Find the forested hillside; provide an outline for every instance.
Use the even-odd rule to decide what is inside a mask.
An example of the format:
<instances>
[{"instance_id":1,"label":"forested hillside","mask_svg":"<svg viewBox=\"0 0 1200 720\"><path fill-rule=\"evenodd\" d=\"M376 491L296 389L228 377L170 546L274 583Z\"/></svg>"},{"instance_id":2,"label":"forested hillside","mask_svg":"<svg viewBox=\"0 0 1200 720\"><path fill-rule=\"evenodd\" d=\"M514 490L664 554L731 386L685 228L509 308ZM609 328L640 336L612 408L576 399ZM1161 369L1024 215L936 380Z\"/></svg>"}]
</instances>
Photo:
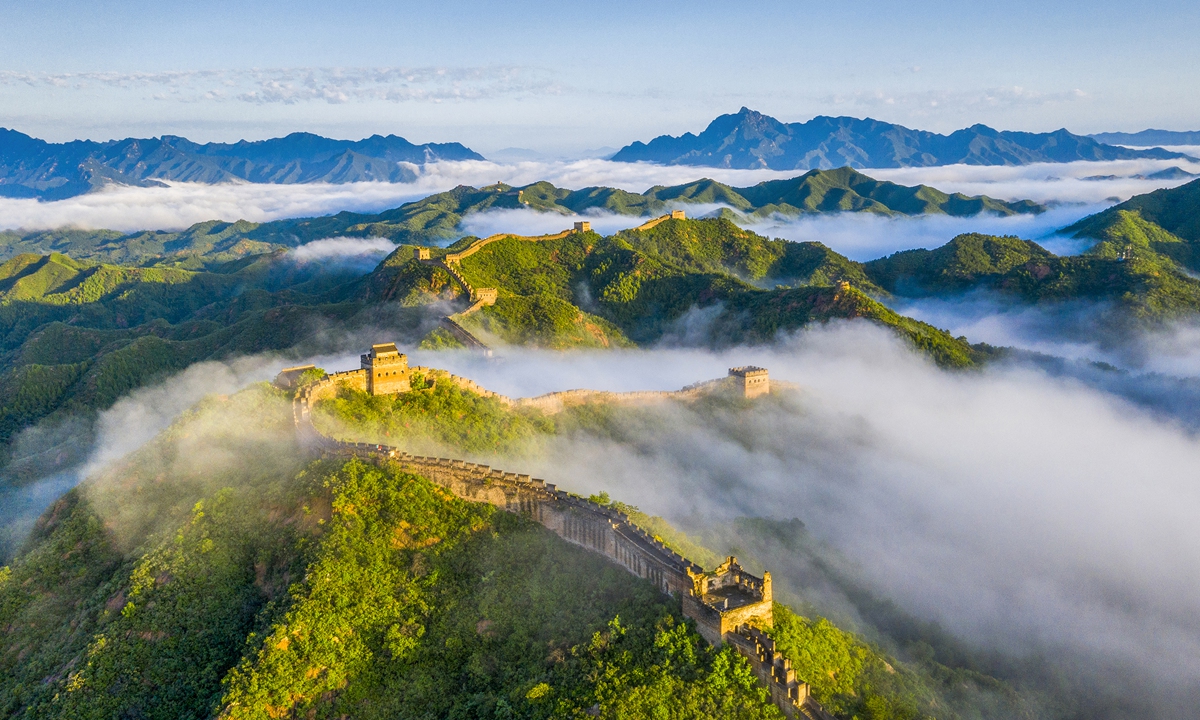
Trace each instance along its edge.
<instances>
[{"instance_id":1,"label":"forested hillside","mask_svg":"<svg viewBox=\"0 0 1200 720\"><path fill-rule=\"evenodd\" d=\"M312 352L327 350L341 338L353 338L357 330L384 321L419 338L426 317L417 309L370 302L357 294L358 275L301 266L271 254L203 273L169 268L141 268L80 261L58 254L43 255L20 255L0 265L0 456L4 461L3 482L18 482L78 462L90 443L89 418L133 390L166 378L197 362L291 348ZM47 431L18 440L23 429L40 423Z\"/></svg>"},{"instance_id":2,"label":"forested hillside","mask_svg":"<svg viewBox=\"0 0 1200 720\"><path fill-rule=\"evenodd\" d=\"M863 318L890 327L945 366L967 366L983 358L980 350L935 328L898 315L870 295L883 292L865 276L859 266L818 243L797 243L770 239L742 229L725 218L697 220L671 219L646 230L628 230L607 238L593 232L576 232L557 239L532 242L515 238L497 240L461 261L462 274L473 287L498 287L499 301L459 321L473 331L500 341L556 347L668 342L722 346L773 341L782 332L794 331L810 323ZM417 263L402 248L382 263L373 280L394 296L431 304L456 288L445 273ZM448 250L464 249L474 239L465 239Z\"/></svg>"},{"instance_id":3,"label":"forested hillside","mask_svg":"<svg viewBox=\"0 0 1200 720\"><path fill-rule=\"evenodd\" d=\"M853 262L819 243L773 240L743 229L727 218L667 221L647 230L629 230L606 237L587 231L536 243L509 237L461 260L462 275L475 287L497 287L499 301L461 319L462 325L494 345L529 345L560 349L675 343L712 346L766 342L815 322L865 319L891 328L943 366L961 367L980 362L993 352L890 310L891 298L951 295L984 288L1021 302L1098 301L1115 303L1110 323L1128 328L1200 312L1200 282L1187 273L1200 269L1188 220L1193 184L1139 198L1081 222L1074 230L1097 237L1097 244L1080 256L1057 257L1028 240L967 234L935 250L908 251L864 264ZM69 467L88 446L87 420L120 397L200 360L283 350L294 356L333 349L337 341L385 321L399 341L435 347L456 347L455 338L434 328L440 316L467 306L463 290L444 270L412 260L412 247L403 245L368 274L295 262L274 243L243 238L270 226L207 224L167 240L168 233L118 236L72 231L42 234L93 258L113 256L127 260L120 264L54 253L17 255L0 265L0 432L7 482L22 481L34 468ZM501 186L435 195L408 209L413 221L459 222L465 208L525 202L552 209L571 193L541 186L515 190ZM689 186L692 196L710 201L721 188L713 183ZM476 240L468 236L433 256L467 247ZM303 232L322 237L330 229L317 223ZM21 440L23 430L34 426L48 430ZM1168 223L1180 236L1146 216ZM162 256L169 247L183 254Z\"/></svg>"},{"instance_id":4,"label":"forested hillside","mask_svg":"<svg viewBox=\"0 0 1200 720\"><path fill-rule=\"evenodd\" d=\"M25 548L0 579L0 715L5 717L94 718L467 717L716 717L781 718L745 661L728 647L710 648L682 616L678 600L520 517L454 498L433 483L386 464L328 459L309 464L294 442L288 395L261 384L228 398L211 398L149 445L53 504ZM806 618L777 604L775 637L824 704L843 718L975 717L980 693L1013 710L1022 707L1014 692L984 675L955 673L935 663L907 664L821 618ZM417 395L457 397L425 418L436 425L466 418L467 432L441 438L447 448L476 446L512 412L457 388L428 387ZM539 424L543 435L586 431L595 412L584 409L581 419ZM374 407L385 426L400 427L412 415L397 398L394 408ZM336 413L347 421L367 397L349 393ZM661 520L628 510L675 541L688 541Z\"/></svg>"}]
</instances>

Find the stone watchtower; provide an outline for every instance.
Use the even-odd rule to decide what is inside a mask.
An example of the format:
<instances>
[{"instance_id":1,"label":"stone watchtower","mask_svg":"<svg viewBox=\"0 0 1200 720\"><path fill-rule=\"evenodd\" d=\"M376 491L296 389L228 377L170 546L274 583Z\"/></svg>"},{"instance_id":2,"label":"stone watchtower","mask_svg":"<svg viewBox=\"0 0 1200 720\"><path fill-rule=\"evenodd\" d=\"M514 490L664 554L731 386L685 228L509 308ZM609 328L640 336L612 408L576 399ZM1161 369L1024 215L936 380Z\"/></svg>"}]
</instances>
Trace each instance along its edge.
<instances>
[{"instance_id":1,"label":"stone watchtower","mask_svg":"<svg viewBox=\"0 0 1200 720\"><path fill-rule=\"evenodd\" d=\"M381 395L408 392L411 388L407 356L399 352L394 343L372 345L371 352L360 356L361 368L366 371L366 391L371 395Z\"/></svg>"},{"instance_id":2,"label":"stone watchtower","mask_svg":"<svg viewBox=\"0 0 1200 720\"><path fill-rule=\"evenodd\" d=\"M711 572L692 574L692 592L682 597L684 615L696 620L698 632L711 644L718 646L727 640L729 635L745 625L768 628L773 626L773 594L770 573L765 571L762 578L755 577L741 567L732 556Z\"/></svg>"},{"instance_id":3,"label":"stone watchtower","mask_svg":"<svg viewBox=\"0 0 1200 720\"><path fill-rule=\"evenodd\" d=\"M729 368L729 376L737 380L745 398L752 398L771 393L767 368L753 366Z\"/></svg>"},{"instance_id":4,"label":"stone watchtower","mask_svg":"<svg viewBox=\"0 0 1200 720\"><path fill-rule=\"evenodd\" d=\"M591 230L591 226L590 222L586 221L580 222L575 222L573 226L573 232L588 232Z\"/></svg>"}]
</instances>

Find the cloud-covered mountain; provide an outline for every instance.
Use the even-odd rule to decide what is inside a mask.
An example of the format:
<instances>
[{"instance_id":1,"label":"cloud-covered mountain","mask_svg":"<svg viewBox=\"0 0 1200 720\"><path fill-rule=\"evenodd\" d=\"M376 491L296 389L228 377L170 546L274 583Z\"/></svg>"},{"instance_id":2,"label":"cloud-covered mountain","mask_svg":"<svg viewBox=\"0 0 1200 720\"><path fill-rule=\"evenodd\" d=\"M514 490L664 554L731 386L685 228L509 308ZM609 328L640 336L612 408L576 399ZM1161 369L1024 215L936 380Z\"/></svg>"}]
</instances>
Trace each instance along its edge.
<instances>
[{"instance_id":1,"label":"cloud-covered mountain","mask_svg":"<svg viewBox=\"0 0 1200 720\"><path fill-rule=\"evenodd\" d=\"M359 141L336 140L308 133L293 133L285 137L251 142L197 144L179 136L165 135L159 138L51 143L0 127L0 197L32 197L51 200L75 196L112 182L143 187L167 180L209 183L244 181L256 183L279 183L381 181L397 182L414 180L415 174L400 162L419 164L440 160L481 160L483 156L458 143L432 143L416 145L400 137L375 135Z\"/></svg>"},{"instance_id":2,"label":"cloud-covered mountain","mask_svg":"<svg viewBox=\"0 0 1200 720\"><path fill-rule=\"evenodd\" d=\"M500 184L477 188L464 185L375 214L346 212L317 217L283 219L265 223L207 221L193 225L182 232L142 231L125 234L116 231L67 228L44 231L0 231L0 262L23 252L59 252L81 259L130 264L160 263L169 258L192 267L333 237L385 238L400 243L437 244L461 237L464 217L485 211L528 210L565 215L601 212L632 216L657 215L675 207L693 204L728 206L749 219L851 212L887 217L933 215L972 217L982 213L1000 216L1042 213L1046 207L1027 200L1009 202L988 197L945 193L925 185L905 186L873 179L846 167L831 171L811 171L795 178L768 181L749 187L733 187L708 179L668 187L656 186L640 194L610 187L590 187L572 191L543 181L519 187Z\"/></svg>"},{"instance_id":3,"label":"cloud-covered mountain","mask_svg":"<svg viewBox=\"0 0 1200 720\"><path fill-rule=\"evenodd\" d=\"M1162 159L1184 158L1188 156L1160 149L1138 150L1106 145L1088 137L1073 134L1064 129L1049 133L1035 133L998 131L980 124L944 136L872 119L820 116L803 123L785 123L744 107L738 113L719 116L699 135L659 136L649 143L635 142L621 149L611 158L615 161L735 168L806 169L827 169L845 166L860 168L886 168L959 164L984 165L1020 165L1038 162L1066 162L1083 160Z\"/></svg>"}]
</instances>

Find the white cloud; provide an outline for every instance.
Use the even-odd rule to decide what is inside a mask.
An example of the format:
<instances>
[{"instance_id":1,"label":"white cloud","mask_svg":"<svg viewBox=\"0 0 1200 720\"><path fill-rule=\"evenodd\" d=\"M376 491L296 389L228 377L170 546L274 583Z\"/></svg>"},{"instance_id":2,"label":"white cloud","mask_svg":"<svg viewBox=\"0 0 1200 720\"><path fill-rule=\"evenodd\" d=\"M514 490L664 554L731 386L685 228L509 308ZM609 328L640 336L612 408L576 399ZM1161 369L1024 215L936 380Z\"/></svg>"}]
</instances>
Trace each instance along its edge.
<instances>
[{"instance_id":1,"label":"white cloud","mask_svg":"<svg viewBox=\"0 0 1200 720\"><path fill-rule=\"evenodd\" d=\"M393 251L397 246L389 240L382 238L360 238L337 237L313 241L297 247L288 254L295 261L301 263L324 262L343 260L372 260L377 261Z\"/></svg>"},{"instance_id":2,"label":"white cloud","mask_svg":"<svg viewBox=\"0 0 1200 720\"><path fill-rule=\"evenodd\" d=\"M873 177L906 185L927 184L945 192L959 192L969 195L986 195L1006 200L1029 199L1042 203L1102 203L1115 199L1122 200L1161 188L1184 184L1188 179L1168 181L1136 178L1176 166L1195 174L1200 173L1200 162L1184 160L1122 160L1118 161L1080 161L1068 163L1041 163L1019 166L991 166L957 165L921 168L892 168L863 171Z\"/></svg>"},{"instance_id":3,"label":"white cloud","mask_svg":"<svg viewBox=\"0 0 1200 720\"><path fill-rule=\"evenodd\" d=\"M938 247L960 233L973 232L1001 235L1014 235L1038 241L1057 254L1076 254L1090 245L1090 241L1080 241L1052 236L1054 232L1089 214L1104 209L1105 205L1070 205L1055 208L1039 215L1020 215L1005 217L987 214L964 218L941 215L931 215L912 217L884 217L865 213L851 214L803 216L796 218L774 217L768 221L748 226L752 231L771 237L781 237L795 241L818 241L854 260L865 261L881 257L901 250Z\"/></svg>"},{"instance_id":4,"label":"white cloud","mask_svg":"<svg viewBox=\"0 0 1200 720\"><path fill-rule=\"evenodd\" d=\"M0 228L42 229L70 226L131 231L145 229L180 229L209 219L263 222L283 218L326 215L340 211L377 212L464 184L481 186L500 181L517 186L543 180L572 190L601 184L640 193L653 186L681 184L706 177L735 186L748 186L767 180L796 177L797 171L742 170L622 163L591 159L571 161L533 161L504 164L487 161L440 162L411 167L418 177L413 183L296 184L292 185L171 183L165 188L107 187L101 191L54 202L0 198ZM1200 164L1175 161L1123 161L1099 163L1085 162L1020 166L960 166L866 170L867 175L904 184L927 184L945 191L987 195L1010 200L1027 198L1062 205L1041 216L953 218L935 216L888 220L851 213L759 223L756 231L795 240L819 240L856 259L868 259L902 249L939 246L961 231L1009 233L1045 240L1050 232L1107 205L1106 199L1120 199L1185 181L1155 181L1132 178L1176 165L1200 174ZM567 227L573 218L517 212L467 217L462 234L488 234L501 231L547 232ZM604 233L638 224L636 219L600 215L588 218ZM1051 239L1047 245L1057 252L1078 251L1079 244ZM694 215L712 207L684 206ZM1113 180L1084 180L1096 175L1115 175Z\"/></svg>"},{"instance_id":5,"label":"white cloud","mask_svg":"<svg viewBox=\"0 0 1200 720\"><path fill-rule=\"evenodd\" d=\"M803 519L813 535L849 559L869 586L921 618L935 622L981 647L1017 657L1045 654L1067 675L1098 680L1113 666L1123 673L1108 687L1115 693L1133 691L1169 705L1200 687L1200 554L1200 489L1193 477L1200 462L1200 439L1108 393L1024 366L995 367L971 374L939 371L884 331L860 323L813 330L777 348L743 348L717 354L684 350L570 355L513 351L500 364L463 356L419 357L479 380L486 386L515 396L578 386L609 389L676 388L697 379L722 375L728 366L754 362L803 387L797 405L768 407L733 422L683 411L630 427L630 443L580 439L565 442L530 470L576 493L607 491L614 497L686 523L742 515Z\"/></svg>"},{"instance_id":6,"label":"white cloud","mask_svg":"<svg viewBox=\"0 0 1200 720\"><path fill-rule=\"evenodd\" d=\"M1112 305L1105 303L1065 302L1034 305L1014 302L988 293L974 293L967 296L896 301L894 308L899 312L948 330L955 336L964 335L972 341L1019 348L1064 358L1104 362L1131 370L1184 378L1200 378L1200 324L1195 319L1177 321L1130 334L1104 330L1104 317Z\"/></svg>"},{"instance_id":7,"label":"white cloud","mask_svg":"<svg viewBox=\"0 0 1200 720\"><path fill-rule=\"evenodd\" d=\"M986 110L1037 107L1053 104L1070 103L1088 98L1089 94L1080 89L1052 92L1043 92L1020 86L1003 86L980 90L950 91L892 92L881 90L829 95L821 99L822 104L835 108L859 108L865 110L904 108L916 113L949 107L959 110L969 110L976 113ZM918 72L921 68L913 67L912 72Z\"/></svg>"},{"instance_id":8,"label":"white cloud","mask_svg":"<svg viewBox=\"0 0 1200 720\"><path fill-rule=\"evenodd\" d=\"M509 96L561 93L563 89L543 70L512 66L482 66L478 67L312 67L150 72L131 72L36 73L0 71L0 85L19 85L82 92L101 87L123 90L150 90L150 99L183 102L220 102L237 101L258 104L293 104L315 101L337 104L352 102L436 102L467 99L472 100Z\"/></svg>"},{"instance_id":9,"label":"white cloud","mask_svg":"<svg viewBox=\"0 0 1200 720\"><path fill-rule=\"evenodd\" d=\"M170 183L166 188L143 188L108 186L100 191L58 201L45 202L29 199L0 198L0 228L40 229L61 227L106 228L129 232L142 229L181 229L195 223L211 220L263 222L276 219L330 214L343 210L371 212L394 206L425 196L429 192L422 185L378 183L327 184L323 183L286 185L239 183L211 185L192 183Z\"/></svg>"}]
</instances>

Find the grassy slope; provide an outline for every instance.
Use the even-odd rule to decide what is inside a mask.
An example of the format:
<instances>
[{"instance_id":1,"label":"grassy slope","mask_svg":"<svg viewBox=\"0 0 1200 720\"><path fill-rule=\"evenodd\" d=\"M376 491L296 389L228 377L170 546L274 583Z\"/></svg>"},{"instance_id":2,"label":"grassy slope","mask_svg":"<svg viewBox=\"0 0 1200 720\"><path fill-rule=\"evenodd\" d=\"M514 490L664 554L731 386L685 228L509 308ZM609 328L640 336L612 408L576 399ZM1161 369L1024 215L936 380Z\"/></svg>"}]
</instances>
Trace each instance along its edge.
<instances>
[{"instance_id":1,"label":"grassy slope","mask_svg":"<svg viewBox=\"0 0 1200 720\"><path fill-rule=\"evenodd\" d=\"M1134 213L1147 222L1152 223L1188 243L1200 243L1200 179L1175 188L1158 190L1147 194L1136 196L1097 214L1085 218L1062 231L1080 237L1103 238L1110 227L1121 222L1120 216L1125 213Z\"/></svg>"},{"instance_id":2,"label":"grassy slope","mask_svg":"<svg viewBox=\"0 0 1200 720\"><path fill-rule=\"evenodd\" d=\"M450 448L469 453L522 454L529 451L538 437L554 431L554 422L537 412L513 411L494 399L482 397L464 390L444 379L432 383L416 376L413 392L392 396L371 396L364 392L344 389L337 398L322 402L317 419L318 427L327 434L353 441L384 442L402 447L415 454L448 453Z\"/></svg>"},{"instance_id":3,"label":"grassy slope","mask_svg":"<svg viewBox=\"0 0 1200 720\"><path fill-rule=\"evenodd\" d=\"M1155 249L1180 244L1155 226L1148 225L1135 215L1120 212L1110 234L1081 256L1057 257L1032 242L1012 237L997 237L974 234L961 235L939 249L907 251L864 264L868 275L890 292L905 295L923 295L955 293L978 288L992 289L1028 302L1071 300L1105 300L1117 302L1129 319L1150 322L1200 313L1200 281L1182 272L1171 256ZM1122 260L1118 255L1128 252L1132 256Z\"/></svg>"}]
</instances>

